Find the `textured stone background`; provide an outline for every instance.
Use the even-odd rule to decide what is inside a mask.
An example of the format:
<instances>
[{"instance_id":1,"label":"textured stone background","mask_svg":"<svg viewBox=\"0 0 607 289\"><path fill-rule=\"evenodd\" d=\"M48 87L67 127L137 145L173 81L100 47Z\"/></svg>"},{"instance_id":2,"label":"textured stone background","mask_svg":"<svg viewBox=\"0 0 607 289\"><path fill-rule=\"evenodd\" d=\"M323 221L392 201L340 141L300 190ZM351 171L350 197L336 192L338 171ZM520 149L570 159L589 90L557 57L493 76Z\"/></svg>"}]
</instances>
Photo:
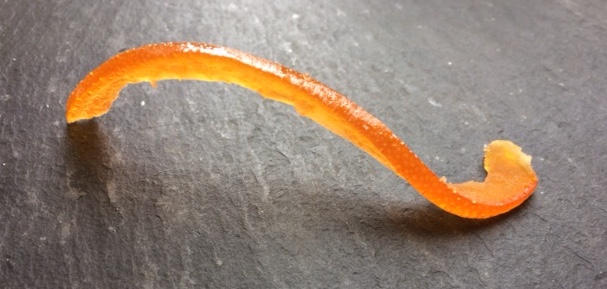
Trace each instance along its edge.
<instances>
[{"instance_id":1,"label":"textured stone background","mask_svg":"<svg viewBox=\"0 0 607 289\"><path fill-rule=\"evenodd\" d=\"M562 288L607 288L607 43L607 5L602 1L432 1L307 1L303 4L262 1L31 1L0 1L0 288ZM310 121L299 117L291 107L263 99L247 90L231 85L185 81L162 81L155 90L147 84L128 86L107 116L67 127L63 108L69 92L85 74L117 51L142 44L172 40L202 41L233 47L279 62L313 76L352 98L391 127L438 173L454 181L482 178L482 146L495 138L513 139L530 154L541 181L533 197L513 213L485 221L465 220L443 212L429 204L404 182L364 153Z\"/></svg>"}]
</instances>

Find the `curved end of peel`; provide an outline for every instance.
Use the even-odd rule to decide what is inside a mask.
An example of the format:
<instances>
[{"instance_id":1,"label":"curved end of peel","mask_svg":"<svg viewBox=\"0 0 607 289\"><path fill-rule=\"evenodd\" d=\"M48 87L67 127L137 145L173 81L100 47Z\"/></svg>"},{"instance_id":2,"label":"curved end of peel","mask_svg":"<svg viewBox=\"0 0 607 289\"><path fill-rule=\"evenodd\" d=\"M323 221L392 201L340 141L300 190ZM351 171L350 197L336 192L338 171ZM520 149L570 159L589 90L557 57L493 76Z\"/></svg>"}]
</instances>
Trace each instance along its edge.
<instances>
[{"instance_id":1,"label":"curved end of peel","mask_svg":"<svg viewBox=\"0 0 607 289\"><path fill-rule=\"evenodd\" d=\"M456 184L447 184L453 189L455 193L468 200L468 206L462 206L456 214L468 218L487 218L505 213L520 205L531 196L538 182L538 179L531 165L531 161L532 157L522 152L522 149L511 141L503 140L495 140L485 147L485 154L484 167L487 172L487 176L483 182L478 182L472 181Z\"/></svg>"},{"instance_id":2,"label":"curved end of peel","mask_svg":"<svg viewBox=\"0 0 607 289\"><path fill-rule=\"evenodd\" d=\"M66 105L66 122L71 123L81 120L85 120L100 116L106 113L110 110L112 104L117 97L120 90L125 84L121 83L117 84L113 83L103 83L104 79L100 79L95 74L90 73L75 87L68 98ZM100 86L99 83L105 84Z\"/></svg>"}]
</instances>

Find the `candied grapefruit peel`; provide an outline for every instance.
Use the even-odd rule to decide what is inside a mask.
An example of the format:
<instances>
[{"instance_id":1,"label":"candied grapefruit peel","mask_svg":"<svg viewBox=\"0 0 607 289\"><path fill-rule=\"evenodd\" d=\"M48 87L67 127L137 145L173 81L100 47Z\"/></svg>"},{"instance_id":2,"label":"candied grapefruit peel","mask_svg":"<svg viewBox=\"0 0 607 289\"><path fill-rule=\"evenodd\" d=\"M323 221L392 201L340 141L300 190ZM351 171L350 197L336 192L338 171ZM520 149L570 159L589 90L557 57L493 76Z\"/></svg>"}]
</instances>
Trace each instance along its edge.
<instances>
[{"instance_id":1,"label":"candied grapefruit peel","mask_svg":"<svg viewBox=\"0 0 607 289\"><path fill-rule=\"evenodd\" d=\"M536 175L531 166L531 157L523 153L520 147L509 141L497 139L486 146L484 166L488 174L483 182L473 181L455 184L448 183L445 178L439 178L383 123L346 97L309 76L264 59L234 49L202 43L182 42L171 42L147 45L124 51L110 58L85 76L68 97L66 108L66 119L70 123L103 115L108 111L122 88L128 84L143 82L154 83L159 80L178 79L219 81L237 84L255 91L267 98L293 105L298 113L315 121L327 129L351 142L410 183L418 192L432 203L446 211L464 218L487 218L505 213L520 205L531 195L538 181Z\"/></svg>"}]
</instances>

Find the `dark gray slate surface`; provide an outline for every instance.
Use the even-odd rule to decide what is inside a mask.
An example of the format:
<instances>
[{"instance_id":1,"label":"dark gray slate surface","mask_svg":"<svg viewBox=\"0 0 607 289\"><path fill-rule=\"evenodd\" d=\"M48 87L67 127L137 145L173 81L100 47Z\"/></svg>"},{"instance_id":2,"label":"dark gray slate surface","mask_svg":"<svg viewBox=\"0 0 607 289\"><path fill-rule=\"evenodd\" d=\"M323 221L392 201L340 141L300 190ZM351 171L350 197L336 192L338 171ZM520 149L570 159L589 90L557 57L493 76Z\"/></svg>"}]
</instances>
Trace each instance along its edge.
<instances>
[{"instance_id":1,"label":"dark gray slate surface","mask_svg":"<svg viewBox=\"0 0 607 289\"><path fill-rule=\"evenodd\" d=\"M250 1L43 1L0 1L0 288L607 288L607 135L607 7L603 1L310 1L303 3ZM484 221L464 220L443 212L429 204L405 183L370 157L281 104L266 100L244 89L230 85L184 81L161 82L155 90L146 83L127 87L109 115L67 127L63 115L67 94L86 73L119 50L143 44L171 40L204 41L233 47L276 61L310 74L345 94L387 123L437 172L455 181L482 178L482 146L496 138L512 139L531 154L541 181L534 196L514 213Z\"/></svg>"}]
</instances>

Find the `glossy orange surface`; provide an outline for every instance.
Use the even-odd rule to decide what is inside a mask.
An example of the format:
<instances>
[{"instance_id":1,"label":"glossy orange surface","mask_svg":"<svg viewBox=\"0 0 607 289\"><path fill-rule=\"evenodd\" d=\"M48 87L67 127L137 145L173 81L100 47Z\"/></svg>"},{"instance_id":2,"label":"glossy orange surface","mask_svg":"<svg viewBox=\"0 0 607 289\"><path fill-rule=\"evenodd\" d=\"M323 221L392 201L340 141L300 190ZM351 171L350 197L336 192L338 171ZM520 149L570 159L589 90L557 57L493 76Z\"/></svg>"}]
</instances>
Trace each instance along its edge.
<instances>
[{"instance_id":1,"label":"glossy orange surface","mask_svg":"<svg viewBox=\"0 0 607 289\"><path fill-rule=\"evenodd\" d=\"M438 177L383 123L346 97L306 75L261 58L232 49L203 43L172 42L147 45L122 52L114 56L89 73L72 92L67 102L66 119L70 122L91 118L105 114L124 86L131 83L146 82L154 83L159 80L182 79L229 82L254 90L267 98L293 105L298 112L353 143L410 183L423 196L431 202L446 211L465 218L487 218L507 212L519 205L531 195L538 181L531 165L531 157L523 153L520 148L511 142L501 140L492 142L485 149L485 168L488 174L484 182L469 182L458 184L450 184Z\"/></svg>"}]
</instances>

